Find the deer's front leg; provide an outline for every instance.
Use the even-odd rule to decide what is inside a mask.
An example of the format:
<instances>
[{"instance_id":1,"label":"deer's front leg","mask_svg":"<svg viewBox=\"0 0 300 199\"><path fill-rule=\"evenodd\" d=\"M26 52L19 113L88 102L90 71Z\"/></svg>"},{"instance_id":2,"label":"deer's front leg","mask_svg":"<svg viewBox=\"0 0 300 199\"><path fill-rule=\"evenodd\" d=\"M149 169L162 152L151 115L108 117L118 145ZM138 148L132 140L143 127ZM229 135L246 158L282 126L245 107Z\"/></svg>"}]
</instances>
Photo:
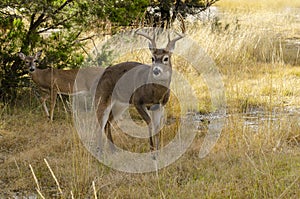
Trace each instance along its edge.
<instances>
[{"instance_id":1,"label":"deer's front leg","mask_svg":"<svg viewBox=\"0 0 300 199\"><path fill-rule=\"evenodd\" d=\"M155 139L156 150L158 150L159 146L159 132L161 127L162 119L164 111L164 107L162 105L158 105L158 108L154 110L151 111L152 128L153 128Z\"/></svg>"},{"instance_id":2,"label":"deer's front leg","mask_svg":"<svg viewBox=\"0 0 300 199\"><path fill-rule=\"evenodd\" d=\"M152 151L154 150L154 146L152 138L153 134L153 130L151 122L151 119L146 109L145 105L141 104L135 104L135 107L140 115L141 115L142 118L146 123L149 129L149 134L150 150Z\"/></svg>"},{"instance_id":3,"label":"deer's front leg","mask_svg":"<svg viewBox=\"0 0 300 199\"><path fill-rule=\"evenodd\" d=\"M50 115L46 104L47 99L50 97L48 94L46 94L42 96L41 95L40 99L44 110L48 118L50 119Z\"/></svg>"}]
</instances>

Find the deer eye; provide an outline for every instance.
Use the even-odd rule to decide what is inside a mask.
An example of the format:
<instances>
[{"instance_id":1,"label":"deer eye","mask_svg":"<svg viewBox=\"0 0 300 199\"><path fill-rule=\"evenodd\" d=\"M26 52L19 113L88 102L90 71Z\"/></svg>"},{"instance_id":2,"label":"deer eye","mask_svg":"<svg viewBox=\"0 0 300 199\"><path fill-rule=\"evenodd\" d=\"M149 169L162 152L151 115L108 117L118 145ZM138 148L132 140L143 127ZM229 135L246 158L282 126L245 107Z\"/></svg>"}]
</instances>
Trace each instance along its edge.
<instances>
[{"instance_id":1,"label":"deer eye","mask_svg":"<svg viewBox=\"0 0 300 199\"><path fill-rule=\"evenodd\" d=\"M169 62L169 57L168 56L164 56L163 59L163 63L166 64Z\"/></svg>"},{"instance_id":2,"label":"deer eye","mask_svg":"<svg viewBox=\"0 0 300 199\"><path fill-rule=\"evenodd\" d=\"M38 63L38 60L34 60L34 63Z\"/></svg>"},{"instance_id":3,"label":"deer eye","mask_svg":"<svg viewBox=\"0 0 300 199\"><path fill-rule=\"evenodd\" d=\"M152 58L152 62L155 62L155 58L153 56Z\"/></svg>"}]
</instances>

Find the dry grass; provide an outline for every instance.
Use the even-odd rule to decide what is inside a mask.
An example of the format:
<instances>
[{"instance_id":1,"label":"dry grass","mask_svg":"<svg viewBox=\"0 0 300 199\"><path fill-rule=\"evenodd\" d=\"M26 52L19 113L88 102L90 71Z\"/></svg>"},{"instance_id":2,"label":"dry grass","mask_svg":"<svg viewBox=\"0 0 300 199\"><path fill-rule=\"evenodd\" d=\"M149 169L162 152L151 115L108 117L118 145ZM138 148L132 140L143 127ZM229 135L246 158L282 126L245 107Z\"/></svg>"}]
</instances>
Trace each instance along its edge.
<instances>
[{"instance_id":1,"label":"dry grass","mask_svg":"<svg viewBox=\"0 0 300 199\"><path fill-rule=\"evenodd\" d=\"M298 8L300 7L300 3L298 1L290 0L285 0L287 1L281 0L268 0L260 1L256 0L252 1L242 0L221 0L216 4L219 6L227 9L238 10L239 12L244 11L261 11L265 12L266 10L269 11L277 11L283 9L281 8L294 7Z\"/></svg>"},{"instance_id":2,"label":"dry grass","mask_svg":"<svg viewBox=\"0 0 300 199\"><path fill-rule=\"evenodd\" d=\"M32 96L30 101L20 97L20 105L13 107L0 104L0 198L10 198L17 195L41 195L47 198L126 198L276 198L300 198L300 192L300 133L299 109L300 99L300 71L299 64L293 65L287 62L279 41L284 41L285 38L298 37L300 29L295 18L283 10L288 6L299 7L298 1L249 1L241 0L231 1L223 0L218 3L224 11L224 17L218 23L188 24L189 36L200 44L215 61L222 75L226 90L228 116L220 139L209 155L203 159L198 159L198 153L207 129L207 124L199 122L196 138L185 154L174 163L156 173L130 174L114 170L98 162L83 146L73 125L71 114L65 111L62 105L56 109L54 122L50 124L44 116L41 107ZM174 61L176 70L183 74L194 89L199 100L198 111L202 113L210 112L210 95L203 79L188 63L175 57ZM164 128L163 143L168 143L173 137L178 124L174 120L180 111L175 95L168 104L168 125ZM112 133L117 144L131 151L147 151L149 145L147 140L132 139L119 131ZM139 53L142 62L147 62L148 54ZM30 164L37 180L37 185L29 166ZM45 158L49 165L44 162Z\"/></svg>"},{"instance_id":3,"label":"dry grass","mask_svg":"<svg viewBox=\"0 0 300 199\"><path fill-rule=\"evenodd\" d=\"M154 173L140 174L127 174L113 170L97 162L82 146L70 121L63 116L51 124L47 120L40 117L42 111L24 115L24 111L17 110L11 114L1 116L1 154L2 162L0 166L1 176L0 186L2 191L1 198L19 194L30 195L37 194L35 181L29 168L30 163L39 182L40 191L46 198L53 197L69 198L72 194L75 198L93 197L95 191L99 198L135 198L142 195L148 198L194 198L200 196L204 198L234 197L241 198L276 198L280 196L284 198L296 198L300 197L299 188L299 164L300 160L299 139L300 126L297 117L287 117L277 121L258 120L257 130L245 125L241 115L231 115L228 119L220 140L210 155L204 159L199 159L197 155L205 131L200 130L192 145L180 159L170 166L159 171L158 176ZM44 158L48 160L50 166L60 185L63 194L61 194L51 172L45 163ZM114 134L117 143L122 144L121 140ZM146 140L142 145L147 146ZM93 181L95 185L95 190L92 185Z\"/></svg>"}]
</instances>

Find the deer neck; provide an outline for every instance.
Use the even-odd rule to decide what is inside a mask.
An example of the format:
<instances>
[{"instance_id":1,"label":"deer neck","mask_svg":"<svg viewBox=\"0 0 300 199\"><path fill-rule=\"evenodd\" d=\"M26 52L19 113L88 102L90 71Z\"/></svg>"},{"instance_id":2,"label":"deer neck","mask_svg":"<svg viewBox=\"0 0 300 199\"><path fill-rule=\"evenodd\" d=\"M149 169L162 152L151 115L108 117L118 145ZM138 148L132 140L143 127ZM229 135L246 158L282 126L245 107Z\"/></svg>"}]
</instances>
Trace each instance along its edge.
<instances>
[{"instance_id":1,"label":"deer neck","mask_svg":"<svg viewBox=\"0 0 300 199\"><path fill-rule=\"evenodd\" d=\"M40 69L36 68L34 71L30 71L29 74L32 79L41 89L45 91L50 89L51 85L50 87L51 82L49 80L53 79L52 78L48 76L50 75L52 76L53 74L48 71L53 69Z\"/></svg>"}]
</instances>

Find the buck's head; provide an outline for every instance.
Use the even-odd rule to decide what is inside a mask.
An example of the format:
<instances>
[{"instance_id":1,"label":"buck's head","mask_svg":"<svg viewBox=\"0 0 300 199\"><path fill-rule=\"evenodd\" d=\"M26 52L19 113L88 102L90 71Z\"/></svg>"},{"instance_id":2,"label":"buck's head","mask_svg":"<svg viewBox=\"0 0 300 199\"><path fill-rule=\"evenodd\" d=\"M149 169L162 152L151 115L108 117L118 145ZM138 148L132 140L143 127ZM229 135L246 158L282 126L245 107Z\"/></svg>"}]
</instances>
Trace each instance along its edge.
<instances>
[{"instance_id":1,"label":"buck's head","mask_svg":"<svg viewBox=\"0 0 300 199\"><path fill-rule=\"evenodd\" d=\"M138 30L137 29L136 34L140 35L150 40L149 44L149 48L151 52L152 56L152 68L151 66L152 74L153 78L159 80L167 80L171 78L172 70L171 57L174 50L176 41L184 37L183 35L179 35L175 38L171 40L170 41L170 37L168 34L168 43L166 47L161 49L156 47L155 37L155 33L154 33L152 38L147 34Z\"/></svg>"},{"instance_id":2,"label":"buck's head","mask_svg":"<svg viewBox=\"0 0 300 199\"><path fill-rule=\"evenodd\" d=\"M41 51L37 52L34 56L27 56L21 52L18 54L21 60L22 59L24 61L26 66L31 73L35 71L36 70L36 66L39 61L39 58L42 52Z\"/></svg>"}]
</instances>

